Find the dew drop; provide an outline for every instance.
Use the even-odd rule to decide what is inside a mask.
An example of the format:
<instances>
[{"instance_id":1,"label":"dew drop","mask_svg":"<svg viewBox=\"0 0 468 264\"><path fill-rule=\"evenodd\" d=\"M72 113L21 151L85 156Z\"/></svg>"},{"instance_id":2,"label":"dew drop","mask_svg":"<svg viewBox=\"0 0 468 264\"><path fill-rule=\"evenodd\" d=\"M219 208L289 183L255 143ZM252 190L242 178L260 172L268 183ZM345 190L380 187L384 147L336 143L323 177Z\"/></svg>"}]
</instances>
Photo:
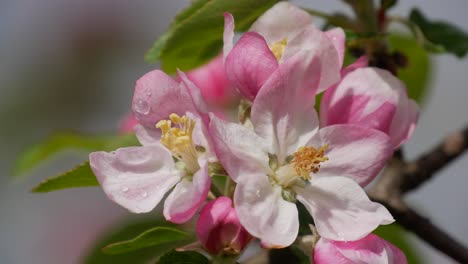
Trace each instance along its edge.
<instances>
[{"instance_id":1,"label":"dew drop","mask_svg":"<svg viewBox=\"0 0 468 264\"><path fill-rule=\"evenodd\" d=\"M129 190L129 188L127 187L123 187L122 190L124 193L128 192Z\"/></svg>"},{"instance_id":2,"label":"dew drop","mask_svg":"<svg viewBox=\"0 0 468 264\"><path fill-rule=\"evenodd\" d=\"M135 107L136 112L140 113L141 114L148 114L150 109L149 104L148 105L147 101L140 99L139 98L136 102Z\"/></svg>"},{"instance_id":3,"label":"dew drop","mask_svg":"<svg viewBox=\"0 0 468 264\"><path fill-rule=\"evenodd\" d=\"M260 197L260 189L257 189L256 192L256 196L259 197Z\"/></svg>"},{"instance_id":4,"label":"dew drop","mask_svg":"<svg viewBox=\"0 0 468 264\"><path fill-rule=\"evenodd\" d=\"M145 92L146 96L151 97L152 95L151 91L149 90L148 90Z\"/></svg>"},{"instance_id":5,"label":"dew drop","mask_svg":"<svg viewBox=\"0 0 468 264\"><path fill-rule=\"evenodd\" d=\"M146 192L144 192L140 195L144 198L146 198L148 195L148 193Z\"/></svg>"}]
</instances>

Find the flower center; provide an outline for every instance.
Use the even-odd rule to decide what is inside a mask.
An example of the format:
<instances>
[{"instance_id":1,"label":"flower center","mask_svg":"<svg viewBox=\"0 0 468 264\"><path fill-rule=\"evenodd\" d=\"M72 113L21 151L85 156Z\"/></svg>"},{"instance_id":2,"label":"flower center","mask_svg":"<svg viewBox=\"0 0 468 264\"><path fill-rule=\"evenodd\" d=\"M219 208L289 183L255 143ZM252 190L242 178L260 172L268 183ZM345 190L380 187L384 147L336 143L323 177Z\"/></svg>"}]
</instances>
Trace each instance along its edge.
<instances>
[{"instance_id":1,"label":"flower center","mask_svg":"<svg viewBox=\"0 0 468 264\"><path fill-rule=\"evenodd\" d=\"M311 178L310 172L317 173L319 170L322 162L328 161L328 157L323 156L329 145L326 145L317 150L313 147L301 147L293 154L293 158L290 162L294 164L294 168L298 176L299 176L305 180L310 180Z\"/></svg>"},{"instance_id":2,"label":"flower center","mask_svg":"<svg viewBox=\"0 0 468 264\"><path fill-rule=\"evenodd\" d=\"M197 153L192 136L195 125L195 121L184 115L181 117L173 112L169 117L170 120L160 120L155 127L161 129L162 135L160 142L164 146L172 153L175 158L185 163L186 168L189 172L194 173L200 169L197 159Z\"/></svg>"},{"instance_id":3,"label":"flower center","mask_svg":"<svg viewBox=\"0 0 468 264\"><path fill-rule=\"evenodd\" d=\"M275 42L272 43L269 47L272 52L278 61L280 60L283 55L285 49L287 45L287 38L283 38L282 40Z\"/></svg>"}]
</instances>

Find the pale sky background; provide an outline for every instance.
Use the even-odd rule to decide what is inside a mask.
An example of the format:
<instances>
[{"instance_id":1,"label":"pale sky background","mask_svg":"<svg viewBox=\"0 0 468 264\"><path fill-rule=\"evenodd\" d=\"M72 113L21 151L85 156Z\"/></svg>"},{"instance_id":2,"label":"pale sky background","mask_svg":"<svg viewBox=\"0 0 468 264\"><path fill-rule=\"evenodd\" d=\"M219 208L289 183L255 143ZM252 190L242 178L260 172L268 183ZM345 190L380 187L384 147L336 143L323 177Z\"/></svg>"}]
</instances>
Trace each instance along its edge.
<instances>
[{"instance_id":1,"label":"pale sky background","mask_svg":"<svg viewBox=\"0 0 468 264\"><path fill-rule=\"evenodd\" d=\"M43 178L64 171L84 159L86 155L68 154L35 171L30 179L12 183L10 179L12 164L19 152L27 146L39 141L56 129L91 132L110 132L116 130L120 119L129 109L134 83L142 74L157 66L144 63L143 55L156 37L164 31L177 11L188 4L189 0L154 1L86 0L2 0L0 4L0 142L0 251L1 263L35 263L40 264L79 263L79 256L95 238L109 226L118 222L128 213L108 200L99 188L67 190L44 195L30 194L29 190ZM448 133L464 127L468 122L468 89L466 80L468 72L468 59L459 60L449 55L433 56L435 65L431 93L423 108L419 124L414 136L405 147L409 158L415 157L435 144ZM464 155L432 180L407 197L408 202L453 236L468 246L468 206L466 190L468 183L468 155ZM400 3L391 13L405 16L413 6L419 6L429 18L449 20L468 31L468 2L463 0L436 1L408 0ZM339 0L304 0L293 3L328 12L346 9ZM447 264L453 262L414 238L416 244L427 263Z\"/></svg>"}]
</instances>

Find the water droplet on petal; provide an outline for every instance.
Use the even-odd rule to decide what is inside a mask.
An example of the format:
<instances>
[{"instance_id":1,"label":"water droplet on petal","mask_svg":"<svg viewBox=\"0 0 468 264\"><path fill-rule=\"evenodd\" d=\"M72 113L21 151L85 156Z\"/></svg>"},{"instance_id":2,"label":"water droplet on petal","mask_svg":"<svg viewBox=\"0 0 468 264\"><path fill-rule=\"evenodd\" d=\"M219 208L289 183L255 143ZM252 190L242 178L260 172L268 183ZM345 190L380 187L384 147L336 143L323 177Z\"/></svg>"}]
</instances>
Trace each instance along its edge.
<instances>
[{"instance_id":1,"label":"water droplet on petal","mask_svg":"<svg viewBox=\"0 0 468 264\"><path fill-rule=\"evenodd\" d=\"M148 90L145 92L146 96L151 97L152 95L151 91L149 90Z\"/></svg>"},{"instance_id":2,"label":"water droplet on petal","mask_svg":"<svg viewBox=\"0 0 468 264\"><path fill-rule=\"evenodd\" d=\"M259 197L260 197L260 189L257 189L256 192L256 196Z\"/></svg>"},{"instance_id":3,"label":"water droplet on petal","mask_svg":"<svg viewBox=\"0 0 468 264\"><path fill-rule=\"evenodd\" d=\"M127 187L123 187L122 190L124 193L128 192L129 190L129 188Z\"/></svg>"},{"instance_id":4,"label":"water droplet on petal","mask_svg":"<svg viewBox=\"0 0 468 264\"><path fill-rule=\"evenodd\" d=\"M136 112L140 113L141 114L148 114L150 109L148 102L144 100L140 99L138 99L135 104L135 108Z\"/></svg>"},{"instance_id":5,"label":"water droplet on petal","mask_svg":"<svg viewBox=\"0 0 468 264\"><path fill-rule=\"evenodd\" d=\"M144 192L140 195L144 198L146 198L148 195L148 193L146 192Z\"/></svg>"}]
</instances>

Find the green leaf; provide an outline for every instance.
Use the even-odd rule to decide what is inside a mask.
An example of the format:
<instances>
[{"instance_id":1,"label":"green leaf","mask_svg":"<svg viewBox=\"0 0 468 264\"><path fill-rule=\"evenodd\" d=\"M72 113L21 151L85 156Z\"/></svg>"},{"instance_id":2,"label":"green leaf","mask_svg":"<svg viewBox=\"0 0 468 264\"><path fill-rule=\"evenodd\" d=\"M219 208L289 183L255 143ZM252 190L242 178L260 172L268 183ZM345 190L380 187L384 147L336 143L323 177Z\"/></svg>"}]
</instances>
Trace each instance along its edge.
<instances>
[{"instance_id":1,"label":"green leaf","mask_svg":"<svg viewBox=\"0 0 468 264\"><path fill-rule=\"evenodd\" d=\"M156 41L151 49L147 53L145 58L149 62L154 62L159 59L162 63L162 68L168 73L174 73L176 69L187 70L194 68L206 62L211 58L219 54L223 43L222 37L224 25L224 21L223 12L229 12L234 15L236 22L236 30L247 30L252 23L278 0L255 0L257 1L245 0L227 1L221 0L194 0L190 6L182 11L175 19L167 31Z\"/></svg>"},{"instance_id":2,"label":"green leaf","mask_svg":"<svg viewBox=\"0 0 468 264\"><path fill-rule=\"evenodd\" d=\"M132 239L111 244L103 248L103 252L107 254L119 254L137 250L143 248L174 242L184 240L188 240L191 236L187 233L178 229L166 227L155 227L145 231L136 237Z\"/></svg>"},{"instance_id":3,"label":"green leaf","mask_svg":"<svg viewBox=\"0 0 468 264\"><path fill-rule=\"evenodd\" d=\"M411 11L409 19L418 26L426 38L429 42L424 45L430 51L443 51L455 54L458 57L464 57L468 51L468 34L456 26L443 21L430 21L423 15L421 11L415 8Z\"/></svg>"},{"instance_id":4,"label":"green leaf","mask_svg":"<svg viewBox=\"0 0 468 264\"><path fill-rule=\"evenodd\" d=\"M86 187L98 186L99 184L94 174L91 169L88 161L73 169L60 175L55 177L49 178L45 180L32 189L32 192L38 193L42 193L55 191L69 188Z\"/></svg>"},{"instance_id":5,"label":"green leaf","mask_svg":"<svg viewBox=\"0 0 468 264\"><path fill-rule=\"evenodd\" d=\"M199 253L192 251L185 251L179 252L174 250L167 253L160 258L156 263L159 264L208 264L210 263L208 259L206 257Z\"/></svg>"},{"instance_id":6,"label":"green leaf","mask_svg":"<svg viewBox=\"0 0 468 264\"><path fill-rule=\"evenodd\" d=\"M126 220L113 227L109 230L99 235L97 239L87 252L85 252L82 263L87 264L134 264L153 263L159 256L172 249L178 247L182 246L186 243L183 241L179 241L167 244L162 244L116 255L105 254L102 250L103 247L117 241L120 241L130 239L155 226L175 227L175 225L168 223L160 218L146 217L143 219L136 219Z\"/></svg>"},{"instance_id":7,"label":"green leaf","mask_svg":"<svg viewBox=\"0 0 468 264\"><path fill-rule=\"evenodd\" d=\"M409 263L414 264L422 264L423 262L414 246L410 243L409 239L408 232L403 229L402 227L395 223L390 225L383 225L378 227L373 233L383 238L396 246L402 250L405 254Z\"/></svg>"},{"instance_id":8,"label":"green leaf","mask_svg":"<svg viewBox=\"0 0 468 264\"><path fill-rule=\"evenodd\" d=\"M431 61L427 53L417 42L414 38L401 35L391 35L388 40L390 45L391 51L398 51L404 54L408 60L408 66L405 68L398 68L398 78L402 80L407 86L409 97L421 103L429 92L429 85L432 68Z\"/></svg>"},{"instance_id":9,"label":"green leaf","mask_svg":"<svg viewBox=\"0 0 468 264\"><path fill-rule=\"evenodd\" d=\"M134 134L118 135L83 135L72 133L58 133L48 138L44 142L31 147L25 151L17 160L15 165L13 174L18 177L23 175L43 162L65 150L79 150L88 152L100 150L109 151L117 148L126 146L139 145L137 140Z\"/></svg>"}]
</instances>

